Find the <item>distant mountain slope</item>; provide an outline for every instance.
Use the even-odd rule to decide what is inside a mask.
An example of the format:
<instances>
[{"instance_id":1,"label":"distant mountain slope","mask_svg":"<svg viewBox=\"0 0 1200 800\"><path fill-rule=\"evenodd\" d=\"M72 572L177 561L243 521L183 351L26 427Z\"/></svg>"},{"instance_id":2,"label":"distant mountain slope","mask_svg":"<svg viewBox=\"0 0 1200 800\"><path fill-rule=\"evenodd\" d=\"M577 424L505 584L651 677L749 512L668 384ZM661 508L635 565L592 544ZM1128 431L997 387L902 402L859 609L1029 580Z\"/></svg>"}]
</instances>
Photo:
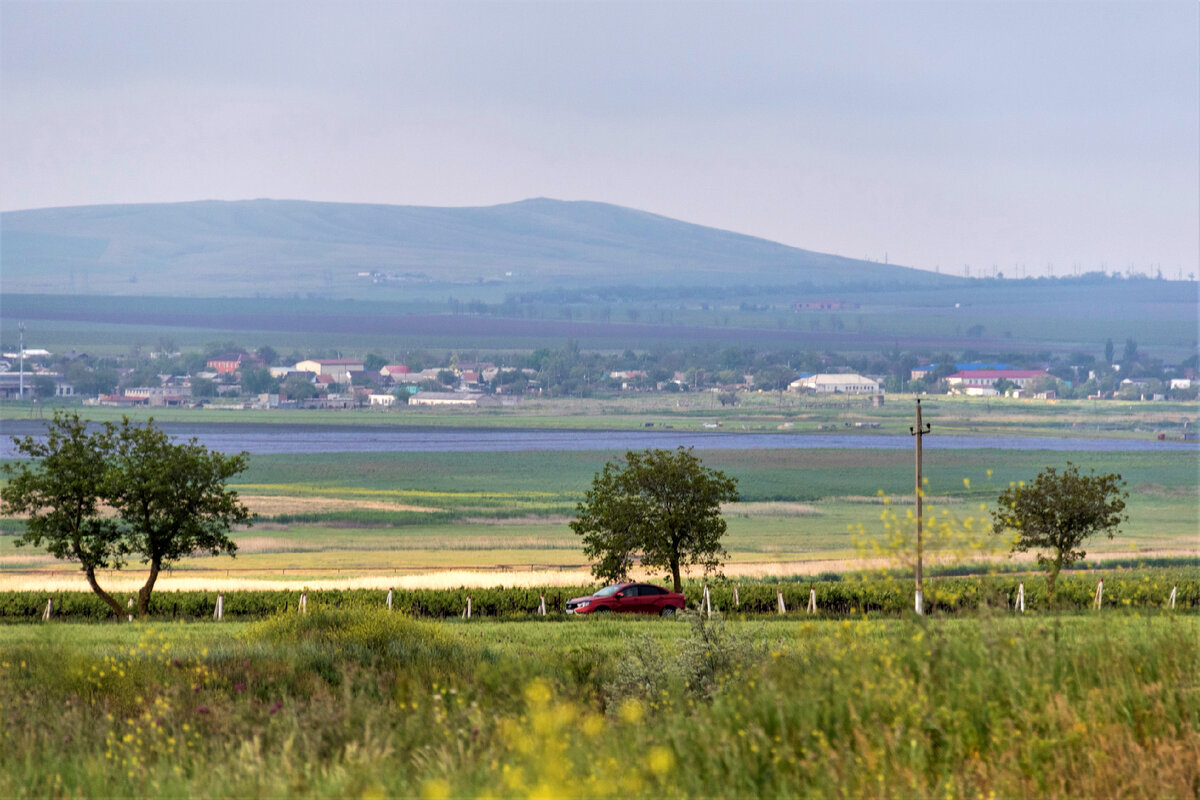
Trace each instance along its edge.
<instances>
[{"instance_id":1,"label":"distant mountain slope","mask_svg":"<svg viewBox=\"0 0 1200 800\"><path fill-rule=\"evenodd\" d=\"M955 280L927 272L807 251L760 239L602 203L535 199L492 207L446 208L265 200L77 207L10 212L0 215L0 274L5 292L242 296L318 292L346 296L369 293L373 284L359 273L380 271L389 285L505 283L520 287L625 283L648 285L814 284L821 286L870 283L927 285Z\"/></svg>"}]
</instances>

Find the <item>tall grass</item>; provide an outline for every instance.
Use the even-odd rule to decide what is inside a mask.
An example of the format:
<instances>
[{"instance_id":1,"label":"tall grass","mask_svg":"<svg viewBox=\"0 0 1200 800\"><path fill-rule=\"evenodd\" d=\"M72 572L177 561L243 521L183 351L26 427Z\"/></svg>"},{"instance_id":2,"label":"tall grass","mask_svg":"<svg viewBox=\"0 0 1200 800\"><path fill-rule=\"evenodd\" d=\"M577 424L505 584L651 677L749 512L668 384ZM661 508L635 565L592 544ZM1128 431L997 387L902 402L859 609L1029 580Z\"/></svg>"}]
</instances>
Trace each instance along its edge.
<instances>
[{"instance_id":1,"label":"tall grass","mask_svg":"<svg viewBox=\"0 0 1200 800\"><path fill-rule=\"evenodd\" d=\"M0 796L126 795L347 796L637 796L988 797L1193 797L1200 782L1200 628L1195 618L1115 613L1068 618L725 623L612 620L550 624L419 622L397 614L318 611L270 619L219 638L211 625L160 624L86 629L81 637L58 625L33 636L28 628L0 630Z\"/></svg>"}]
</instances>

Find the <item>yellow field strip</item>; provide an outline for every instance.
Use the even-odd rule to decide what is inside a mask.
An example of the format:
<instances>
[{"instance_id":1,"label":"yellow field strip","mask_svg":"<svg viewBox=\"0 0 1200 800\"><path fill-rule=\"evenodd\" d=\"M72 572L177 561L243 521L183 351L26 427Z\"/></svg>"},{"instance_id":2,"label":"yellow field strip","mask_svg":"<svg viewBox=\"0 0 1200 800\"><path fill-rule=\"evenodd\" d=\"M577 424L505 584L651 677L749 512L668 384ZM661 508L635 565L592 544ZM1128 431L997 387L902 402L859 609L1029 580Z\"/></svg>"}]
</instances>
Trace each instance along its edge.
<instances>
[{"instance_id":1,"label":"yellow field strip","mask_svg":"<svg viewBox=\"0 0 1200 800\"><path fill-rule=\"evenodd\" d=\"M290 575L285 571L261 570L190 570L163 574L155 587L161 591L234 591L238 590L390 588L423 589L468 587L527 587L589 584L596 582L586 565L509 564L495 567L423 568L396 569L346 568L335 570L296 570ZM891 565L886 559L824 558L820 559L777 561L742 561L725 564L724 575L729 579L807 576L823 573L886 568ZM0 572L0 591L60 592L89 590L82 574L59 570L15 570ZM102 574L101 585L112 592L134 592L144 582L145 574L137 570ZM1147 558L1170 557L1198 557L1198 550L1173 550L1093 552L1091 558L1122 556ZM661 573L634 570L634 579L661 578ZM1032 555L1022 554L1012 560L1033 565ZM702 577L697 570L690 577ZM1003 561L1008 557L1000 557L992 560Z\"/></svg>"}]
</instances>

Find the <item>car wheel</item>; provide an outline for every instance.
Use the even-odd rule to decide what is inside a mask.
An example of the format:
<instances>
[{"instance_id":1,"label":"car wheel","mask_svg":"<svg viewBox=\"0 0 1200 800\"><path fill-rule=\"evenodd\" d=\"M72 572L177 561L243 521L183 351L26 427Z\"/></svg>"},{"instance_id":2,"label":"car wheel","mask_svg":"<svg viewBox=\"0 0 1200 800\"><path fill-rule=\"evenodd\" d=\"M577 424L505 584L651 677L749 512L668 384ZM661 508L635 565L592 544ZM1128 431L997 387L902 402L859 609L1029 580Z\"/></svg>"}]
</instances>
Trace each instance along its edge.
<instances>
[{"instance_id":1,"label":"car wheel","mask_svg":"<svg viewBox=\"0 0 1200 800\"><path fill-rule=\"evenodd\" d=\"M676 609L671 606L666 606L660 611L660 616L667 617L673 617L676 613Z\"/></svg>"}]
</instances>

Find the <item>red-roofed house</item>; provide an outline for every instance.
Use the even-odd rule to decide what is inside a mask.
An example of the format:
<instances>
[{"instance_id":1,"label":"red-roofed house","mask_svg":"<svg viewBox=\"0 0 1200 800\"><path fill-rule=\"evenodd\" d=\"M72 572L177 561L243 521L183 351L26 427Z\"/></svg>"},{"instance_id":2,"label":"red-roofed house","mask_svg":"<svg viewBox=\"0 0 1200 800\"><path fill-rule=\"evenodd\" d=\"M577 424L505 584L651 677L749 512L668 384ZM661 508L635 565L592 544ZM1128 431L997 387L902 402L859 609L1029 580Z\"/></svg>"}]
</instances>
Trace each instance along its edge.
<instances>
[{"instance_id":1,"label":"red-roofed house","mask_svg":"<svg viewBox=\"0 0 1200 800\"><path fill-rule=\"evenodd\" d=\"M1018 389L1024 389L1029 382L1049 375L1045 370L963 370L945 378L952 393L980 396L993 396L999 394L994 385L1001 380L1006 380Z\"/></svg>"},{"instance_id":2,"label":"red-roofed house","mask_svg":"<svg viewBox=\"0 0 1200 800\"><path fill-rule=\"evenodd\" d=\"M410 374L412 370L407 365L386 365L379 370L380 375L387 377L394 375Z\"/></svg>"},{"instance_id":3,"label":"red-roofed house","mask_svg":"<svg viewBox=\"0 0 1200 800\"><path fill-rule=\"evenodd\" d=\"M206 362L206 368L222 374L235 373L243 368L243 366L256 365L262 362L244 353L225 353L213 357Z\"/></svg>"}]
</instances>

